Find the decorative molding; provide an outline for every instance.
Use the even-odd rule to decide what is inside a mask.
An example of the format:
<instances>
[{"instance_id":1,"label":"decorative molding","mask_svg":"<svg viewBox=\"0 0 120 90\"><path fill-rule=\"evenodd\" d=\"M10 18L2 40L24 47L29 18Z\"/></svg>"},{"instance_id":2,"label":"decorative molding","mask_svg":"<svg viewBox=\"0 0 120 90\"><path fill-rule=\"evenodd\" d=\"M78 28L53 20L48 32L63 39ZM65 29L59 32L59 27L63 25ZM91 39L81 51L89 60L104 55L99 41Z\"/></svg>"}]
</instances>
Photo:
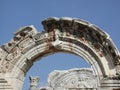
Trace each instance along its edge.
<instances>
[{"instance_id":1,"label":"decorative molding","mask_svg":"<svg viewBox=\"0 0 120 90\"><path fill-rule=\"evenodd\" d=\"M109 35L96 26L86 21L74 18L66 18L68 17L62 18L58 18L54 17L52 18L48 18L42 21L43 26L45 31L39 32L31 25L32 26L27 26L20 29L14 33L14 37L9 42L5 44L0 47L0 76L5 76L6 80L11 77L13 77L13 84L15 84L14 79L20 83L21 86L22 84L23 83L18 81L24 78L28 70L38 58L42 58L42 57L53 53L60 52L67 52L78 55L78 56L82 57L87 61L90 63L93 68L95 75L99 77L98 79L100 79L98 81L107 77L112 77L114 78L119 77L120 73L119 67L120 63L120 54ZM26 62L26 58L27 60L29 62ZM12 81L10 78L11 82L12 82ZM21 76L19 75L22 74Z\"/></svg>"},{"instance_id":2,"label":"decorative molding","mask_svg":"<svg viewBox=\"0 0 120 90\"><path fill-rule=\"evenodd\" d=\"M97 85L97 78L93 75L93 71L92 70L87 68L83 68L79 69L80 68L74 68L76 69L66 70L56 70L50 73L48 79L48 87L55 89L58 88L68 89L72 88L76 89L80 88L78 89L83 88L95 88L99 87Z\"/></svg>"}]
</instances>

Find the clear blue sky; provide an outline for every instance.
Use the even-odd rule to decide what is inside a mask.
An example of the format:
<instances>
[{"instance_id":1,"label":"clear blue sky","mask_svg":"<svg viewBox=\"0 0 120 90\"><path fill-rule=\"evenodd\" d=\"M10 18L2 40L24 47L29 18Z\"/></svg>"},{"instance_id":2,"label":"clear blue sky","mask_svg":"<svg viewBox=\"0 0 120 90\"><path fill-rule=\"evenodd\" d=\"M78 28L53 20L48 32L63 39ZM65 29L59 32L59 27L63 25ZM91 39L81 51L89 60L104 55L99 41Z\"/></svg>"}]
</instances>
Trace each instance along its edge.
<instances>
[{"instance_id":1,"label":"clear blue sky","mask_svg":"<svg viewBox=\"0 0 120 90\"><path fill-rule=\"evenodd\" d=\"M6 43L13 37L13 33L18 29L24 26L29 25L34 25L37 29L38 31L42 31L43 29L42 24L41 26L41 21L46 18L49 17L55 16L56 17L71 17L83 19L88 21L98 26L109 34L115 43L119 50L120 50L120 0L0 0L0 46L5 43ZM31 75L37 75L41 77L41 81L40 86L45 85L45 84L47 81L47 77L48 73L55 69L69 69L75 67L89 67L89 65L83 60L79 57L74 55L61 53L56 54L52 55L45 57L40 61L36 62L34 66L30 69L25 79L24 83L23 90L27 90L29 87L29 78L27 78Z\"/></svg>"}]
</instances>

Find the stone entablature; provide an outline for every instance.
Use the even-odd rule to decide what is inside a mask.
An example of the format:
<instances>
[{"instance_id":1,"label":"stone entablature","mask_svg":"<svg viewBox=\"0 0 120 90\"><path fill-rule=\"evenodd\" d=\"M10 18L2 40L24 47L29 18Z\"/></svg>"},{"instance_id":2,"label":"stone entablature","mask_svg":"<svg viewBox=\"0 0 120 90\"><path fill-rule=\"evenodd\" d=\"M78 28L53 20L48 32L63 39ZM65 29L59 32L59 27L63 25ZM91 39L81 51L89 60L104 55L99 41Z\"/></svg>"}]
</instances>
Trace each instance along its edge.
<instances>
[{"instance_id":1,"label":"stone entablature","mask_svg":"<svg viewBox=\"0 0 120 90\"><path fill-rule=\"evenodd\" d=\"M42 21L43 26L45 30L43 32L39 32L33 27L35 26L27 26L22 28L15 33L13 38L9 42L5 44L0 47L0 78L2 78L7 81L6 83L11 86L14 90L21 90L22 84L25 76L30 67L32 66L35 61L44 56L55 53L56 52L66 52L70 53L75 54L83 58L88 62L90 63L96 76L99 77L97 81L99 82L109 80L114 80L119 82L120 78L120 54L109 35L102 31L101 29L90 23L79 19L71 18L49 18ZM17 85L16 84L17 82L18 87L13 87ZM100 87L103 84L99 83ZM111 83L115 81L110 81Z\"/></svg>"},{"instance_id":2,"label":"stone entablature","mask_svg":"<svg viewBox=\"0 0 120 90\"><path fill-rule=\"evenodd\" d=\"M92 69L84 68L78 69L80 68L73 68L75 69L65 70L56 70L50 73L48 79L48 89L46 90L59 90L57 89L66 90L76 90L80 89L78 90L85 89L90 89L94 90L98 88L97 81L97 79L94 75Z\"/></svg>"},{"instance_id":3,"label":"stone entablature","mask_svg":"<svg viewBox=\"0 0 120 90\"><path fill-rule=\"evenodd\" d=\"M81 89L89 90L87 89L92 90L96 90L98 89L97 80L97 79L94 74L92 69L90 68L72 68L74 69L66 70L55 70L50 73L48 77L48 86L44 87L45 88L39 87L38 86L39 77L35 76L30 76L30 90L83 90Z\"/></svg>"}]
</instances>

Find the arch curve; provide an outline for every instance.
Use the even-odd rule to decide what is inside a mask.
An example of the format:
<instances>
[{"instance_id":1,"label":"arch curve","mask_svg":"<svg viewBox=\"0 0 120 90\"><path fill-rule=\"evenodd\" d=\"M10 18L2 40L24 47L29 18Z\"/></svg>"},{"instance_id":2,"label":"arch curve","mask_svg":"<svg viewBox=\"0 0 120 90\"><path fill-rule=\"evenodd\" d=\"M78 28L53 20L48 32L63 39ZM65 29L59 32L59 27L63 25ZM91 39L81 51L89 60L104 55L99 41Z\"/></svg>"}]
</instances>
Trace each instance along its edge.
<instances>
[{"instance_id":1,"label":"arch curve","mask_svg":"<svg viewBox=\"0 0 120 90\"><path fill-rule=\"evenodd\" d=\"M1 63L0 70L0 74L1 78L5 78L8 82L7 83L11 85L14 89L15 90L20 90L22 86L23 81L26 74L29 69L33 64L36 60L45 56L51 54L58 52L66 52L70 53L75 54L83 58L90 63L93 69L95 74L98 78L98 81L101 82L104 78L111 79L111 78L117 80L120 75L120 68L119 70L120 64L120 56L119 52L114 44L112 40L107 33L104 32L100 29L94 25L88 22L79 19L73 18L69 18L63 17L65 18L58 18L54 17L52 18L48 18L42 21L43 26L45 31L39 32L33 27L35 26L27 26L22 28L15 33L13 39L6 44L2 46L1 45L0 52L1 52L0 57L0 65ZM19 83L18 87L14 87L17 81Z\"/></svg>"}]
</instances>

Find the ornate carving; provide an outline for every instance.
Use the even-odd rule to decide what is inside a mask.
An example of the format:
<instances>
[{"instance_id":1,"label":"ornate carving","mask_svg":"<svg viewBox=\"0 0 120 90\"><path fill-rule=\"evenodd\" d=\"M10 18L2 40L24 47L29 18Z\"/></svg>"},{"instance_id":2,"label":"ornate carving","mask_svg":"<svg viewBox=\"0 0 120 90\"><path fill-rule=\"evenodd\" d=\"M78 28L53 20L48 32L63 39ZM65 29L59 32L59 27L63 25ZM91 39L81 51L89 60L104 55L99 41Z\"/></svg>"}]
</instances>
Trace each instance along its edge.
<instances>
[{"instance_id":1,"label":"ornate carving","mask_svg":"<svg viewBox=\"0 0 120 90\"><path fill-rule=\"evenodd\" d=\"M1 62L0 69L0 73L4 73L9 72L11 71L15 64L19 59L21 56L22 56L20 51L18 47L15 47L13 48L14 45L12 43L13 46L10 47L7 45L3 47L2 46L3 49L0 48L0 54L1 60L0 64ZM3 50L4 49L6 50L7 48L7 52ZM8 52L10 53L7 53Z\"/></svg>"},{"instance_id":2,"label":"ornate carving","mask_svg":"<svg viewBox=\"0 0 120 90\"><path fill-rule=\"evenodd\" d=\"M20 48L21 53L24 53L34 46L35 44L32 38L27 38L25 39L18 44L19 50Z\"/></svg>"},{"instance_id":3,"label":"ornate carving","mask_svg":"<svg viewBox=\"0 0 120 90\"><path fill-rule=\"evenodd\" d=\"M2 73L6 72L5 68L3 67L5 66L4 63L5 61L6 63L6 57L8 53L1 48L0 49L0 73Z\"/></svg>"},{"instance_id":4,"label":"ornate carving","mask_svg":"<svg viewBox=\"0 0 120 90\"><path fill-rule=\"evenodd\" d=\"M45 54L52 53L58 51L69 51L72 53L83 56L83 58L88 59L89 62L94 65L95 64L94 68L96 72L96 74L105 75L104 78L107 74L108 75L107 79L113 79L118 80L120 77L120 72L119 68L120 62L120 55L117 49L112 41L108 35L97 27L89 23L82 20L69 18L60 18L62 19L56 18L51 18L44 20L42 23L46 32L38 33L37 33L36 29L32 26L25 27L21 29L16 32L13 39L8 43L4 45L0 48L0 73L4 73L8 72L10 75L12 72L13 67L17 67L18 64L18 69L23 70L24 67L27 67L25 66L19 66L22 64L22 65L26 64L25 60L22 61L24 62L20 62L22 55L24 59L25 55L29 56L27 52L29 50L33 53L34 53L32 57L35 57L30 59L31 61L35 61L31 59L35 59L44 56ZM78 88L83 87L90 86L88 87L92 86L90 82L89 86L87 83L89 82L87 78L84 78L84 80L76 78L72 78L70 82L68 78L68 83L61 79L61 82L58 83L64 82L63 86L68 84L73 85ZM39 49L39 51L35 49L38 43L40 47L39 47L37 47ZM58 46L62 46L63 44L63 47L59 49L58 50ZM91 58L87 57L87 55L92 56ZM41 50L41 55L38 55L40 51ZM16 66L16 61L19 61L17 64ZM110 75L114 75L112 77L108 76ZM13 70L13 71L17 72L17 70ZM114 73L114 70L116 70L116 73ZM42 47L44 49L40 49L39 48L41 48ZM44 44L46 45L41 45L40 44ZM27 70L26 71L24 70L26 74ZM63 42L64 44L60 43ZM17 74L20 72L16 73ZM77 82L75 81L78 80ZM62 84L57 84L60 85Z\"/></svg>"},{"instance_id":5,"label":"ornate carving","mask_svg":"<svg viewBox=\"0 0 120 90\"><path fill-rule=\"evenodd\" d=\"M42 23L44 27L44 29L48 32L50 32L54 30L55 29L59 29L60 28L59 19L59 18L54 17L52 18L48 18L42 21Z\"/></svg>"},{"instance_id":6,"label":"ornate carving","mask_svg":"<svg viewBox=\"0 0 120 90\"><path fill-rule=\"evenodd\" d=\"M60 34L59 30L57 29L55 29L55 34L54 38L55 36L55 40L56 41L52 42L52 46L57 47L55 48L60 48L60 46L58 45L62 44L62 41L59 40L61 35Z\"/></svg>"},{"instance_id":7,"label":"ornate carving","mask_svg":"<svg viewBox=\"0 0 120 90\"><path fill-rule=\"evenodd\" d=\"M116 73L120 78L120 65L117 65L116 68Z\"/></svg>"},{"instance_id":8,"label":"ornate carving","mask_svg":"<svg viewBox=\"0 0 120 90\"><path fill-rule=\"evenodd\" d=\"M17 47L16 47L12 49L10 54L8 54L7 59L7 61L11 61L12 59L12 63L14 59L14 61L20 58L21 56L21 52L19 48Z\"/></svg>"},{"instance_id":9,"label":"ornate carving","mask_svg":"<svg viewBox=\"0 0 120 90\"><path fill-rule=\"evenodd\" d=\"M2 67L0 68L2 68L2 72L6 73L7 72L11 72L12 69L16 63L22 55L18 47L14 47L16 48L12 49L11 53L7 55L6 60L5 62L5 59L2 63Z\"/></svg>"},{"instance_id":10,"label":"ornate carving","mask_svg":"<svg viewBox=\"0 0 120 90\"><path fill-rule=\"evenodd\" d=\"M0 49L0 63L3 59L4 61L8 53L1 48Z\"/></svg>"},{"instance_id":11,"label":"ornate carving","mask_svg":"<svg viewBox=\"0 0 120 90\"><path fill-rule=\"evenodd\" d=\"M0 73L6 73L11 72L11 71L14 66L11 62L7 61L3 61L0 66Z\"/></svg>"},{"instance_id":12,"label":"ornate carving","mask_svg":"<svg viewBox=\"0 0 120 90\"><path fill-rule=\"evenodd\" d=\"M58 19L54 18L49 18L51 19L47 19L43 21L45 23L43 24L48 30L48 26L49 28L51 27L53 29L49 30L52 32L48 35L51 37L49 37L51 41L54 41L55 38L54 37L55 29L59 29L58 28L54 28L53 25L55 23L50 23L51 20L51 22L53 21L58 22L56 23L60 24L60 26L59 31L63 33L67 33L64 35L68 36L73 35L76 39L76 37L78 38L85 43L88 42L88 44L92 47L98 52L101 57L103 57L103 56L105 52L103 50L103 46L104 48L103 44L102 44L105 39L106 36L107 38L107 35L104 35L106 34L100 31L97 31L99 28L93 25L91 25L87 22L82 20L77 19L65 18ZM49 27L49 25L50 25L52 26Z\"/></svg>"},{"instance_id":13,"label":"ornate carving","mask_svg":"<svg viewBox=\"0 0 120 90\"><path fill-rule=\"evenodd\" d=\"M44 32L40 32L42 33L37 33L34 37L33 35L33 39L37 46L38 45L45 43L48 43L49 39L48 41L48 33Z\"/></svg>"},{"instance_id":14,"label":"ornate carving","mask_svg":"<svg viewBox=\"0 0 120 90\"><path fill-rule=\"evenodd\" d=\"M38 83L40 79L39 77L35 76L31 76L29 77L30 81L30 87L37 87Z\"/></svg>"},{"instance_id":15,"label":"ornate carving","mask_svg":"<svg viewBox=\"0 0 120 90\"><path fill-rule=\"evenodd\" d=\"M37 30L33 27L35 26L30 25L32 26L27 26L22 28L15 32L15 36L17 39L16 40L22 39L22 38L34 36L37 32Z\"/></svg>"},{"instance_id":16,"label":"ornate carving","mask_svg":"<svg viewBox=\"0 0 120 90\"><path fill-rule=\"evenodd\" d=\"M118 66L115 66L116 74L111 76L107 76L103 78L106 80L120 80L120 65L116 65Z\"/></svg>"},{"instance_id":17,"label":"ornate carving","mask_svg":"<svg viewBox=\"0 0 120 90\"><path fill-rule=\"evenodd\" d=\"M120 63L120 55L118 53L117 56L114 57L115 61L114 60L116 67L118 65L119 67Z\"/></svg>"},{"instance_id":18,"label":"ornate carving","mask_svg":"<svg viewBox=\"0 0 120 90\"><path fill-rule=\"evenodd\" d=\"M94 77L92 70L88 69L74 69L70 70L66 71L68 70L61 71L57 71L59 70L52 72L49 76L48 81L49 87L56 88L60 87L65 88L77 88L75 89L80 88L97 88L97 82L96 84L97 80L95 76Z\"/></svg>"},{"instance_id":19,"label":"ornate carving","mask_svg":"<svg viewBox=\"0 0 120 90\"><path fill-rule=\"evenodd\" d=\"M2 46L3 49L9 53L10 53L12 49L16 46L17 42L13 40L12 40L6 44Z\"/></svg>"},{"instance_id":20,"label":"ornate carving","mask_svg":"<svg viewBox=\"0 0 120 90\"><path fill-rule=\"evenodd\" d=\"M65 17L66 18L61 18L59 22L60 22L60 31L66 34L66 36L69 36L74 33L72 32L75 30L72 29L73 21L71 18Z\"/></svg>"},{"instance_id":21,"label":"ornate carving","mask_svg":"<svg viewBox=\"0 0 120 90\"><path fill-rule=\"evenodd\" d=\"M40 33L38 33L34 36L33 37L34 41L36 42L46 38L48 38L48 33L42 32Z\"/></svg>"},{"instance_id":22,"label":"ornate carving","mask_svg":"<svg viewBox=\"0 0 120 90\"><path fill-rule=\"evenodd\" d=\"M13 39L8 43L2 46L3 49L9 53L8 55L2 54L3 52L2 48L1 51L0 49L1 53L0 56L3 57L3 56L5 57L3 63L2 61L1 67L0 65L1 70L0 72L4 72L4 73L8 71L12 70L12 69L15 64L19 59L22 55L21 52L23 53L32 47L31 45L34 43L32 37L32 36L36 34L37 32L34 28L33 26L29 26L31 27L26 27L22 29L15 33L15 35ZM1 59L3 59L2 57Z\"/></svg>"},{"instance_id":23,"label":"ornate carving","mask_svg":"<svg viewBox=\"0 0 120 90\"><path fill-rule=\"evenodd\" d=\"M82 20L69 18L59 18L61 19L55 18L47 18L49 19L45 19L42 23L44 27L44 28L47 32L51 32L49 34L49 39L50 37L49 42L51 39L51 42L54 41L55 37L54 38L55 34L55 29L58 29L60 32L61 33L66 36L69 37L72 35L75 38L77 38L81 40L82 42L87 44L88 43L91 48L95 49L96 53L97 53L102 57L106 55L110 55L110 57L116 62L113 64L118 65L118 59L116 59L116 58L118 54L115 52L117 51L112 41L109 37L109 35L102 31L97 27L95 25L91 24L88 22Z\"/></svg>"}]
</instances>

